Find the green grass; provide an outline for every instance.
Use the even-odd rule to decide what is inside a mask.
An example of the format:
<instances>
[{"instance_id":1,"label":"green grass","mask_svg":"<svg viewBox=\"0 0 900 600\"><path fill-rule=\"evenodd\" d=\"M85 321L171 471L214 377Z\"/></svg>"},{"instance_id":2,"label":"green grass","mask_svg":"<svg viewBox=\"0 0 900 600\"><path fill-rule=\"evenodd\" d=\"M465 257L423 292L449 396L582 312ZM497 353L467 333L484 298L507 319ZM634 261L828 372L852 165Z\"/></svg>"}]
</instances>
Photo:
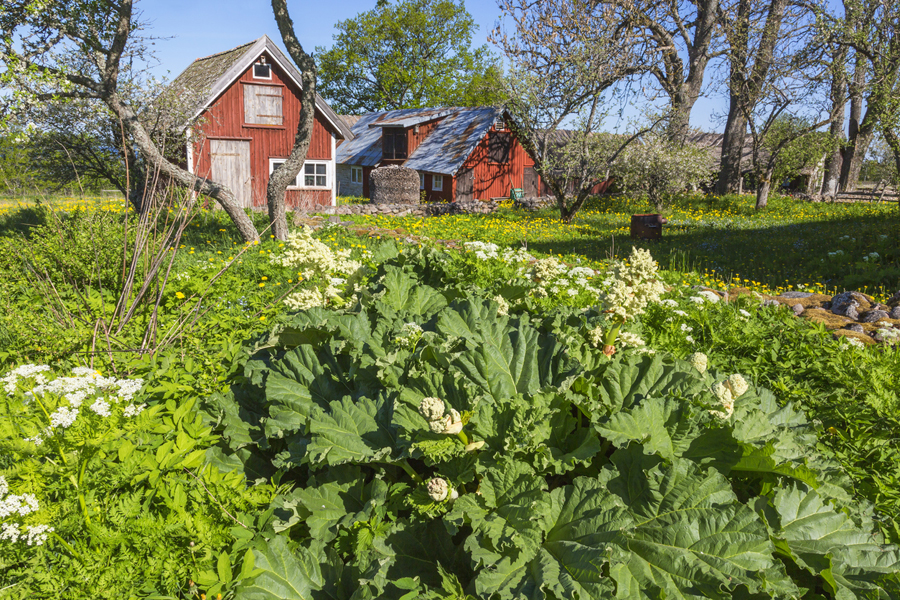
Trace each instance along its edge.
<instances>
[{"instance_id":1,"label":"green grass","mask_svg":"<svg viewBox=\"0 0 900 600\"><path fill-rule=\"evenodd\" d=\"M695 196L684 198L666 213L668 220L661 242L633 241L629 238L630 215L653 211L643 202L621 198L605 198L589 201L570 226L559 222L557 210L547 209L533 213L505 208L490 216L469 215L422 218L412 217L352 216L353 221L391 229L399 227L413 235L434 239L484 240L510 247L526 246L531 253L559 255L570 260L581 257L595 260L625 256L635 247L649 248L663 267L697 275L706 283L732 284L737 277L747 287L767 293L787 289L810 288L840 291L847 289L862 290L877 296L889 295L900 288L900 212L895 204L824 204L803 202L774 196L767 209L757 212L751 196ZM863 260L872 251L879 254L878 260ZM843 253L828 256L839 249Z\"/></svg>"}]
</instances>

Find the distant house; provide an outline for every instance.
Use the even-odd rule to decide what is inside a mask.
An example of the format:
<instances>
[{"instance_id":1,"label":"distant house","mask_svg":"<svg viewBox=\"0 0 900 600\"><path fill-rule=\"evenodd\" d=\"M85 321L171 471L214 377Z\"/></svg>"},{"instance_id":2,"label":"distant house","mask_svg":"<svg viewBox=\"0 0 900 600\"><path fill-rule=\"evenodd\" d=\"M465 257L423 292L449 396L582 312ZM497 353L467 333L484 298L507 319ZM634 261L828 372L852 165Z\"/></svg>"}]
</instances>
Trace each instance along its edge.
<instances>
[{"instance_id":1,"label":"distant house","mask_svg":"<svg viewBox=\"0 0 900 600\"><path fill-rule=\"evenodd\" d=\"M541 182L534 169L534 162L507 126L506 115L501 108L479 107L475 108L440 108L402 109L344 118L352 130L353 137L340 142L337 151L337 175L341 195L370 197L368 176L375 167L387 165L402 165L419 172L421 190L426 201L450 201L508 197L511 188L524 188L525 196L540 196Z\"/></svg>"},{"instance_id":2,"label":"distant house","mask_svg":"<svg viewBox=\"0 0 900 600\"><path fill-rule=\"evenodd\" d=\"M299 120L301 89L301 73L266 35L252 42L211 56L196 60L174 80L172 87L177 93L196 96L200 102L189 123L186 163L190 172L228 185L244 208L260 208L266 206L266 190L271 172L288 157L292 148ZM324 100L317 96L314 127L307 158L294 186L288 188L285 201L289 207L311 208L316 205L332 205L336 204L335 158L337 142L354 137L349 129Z\"/></svg>"}]
</instances>

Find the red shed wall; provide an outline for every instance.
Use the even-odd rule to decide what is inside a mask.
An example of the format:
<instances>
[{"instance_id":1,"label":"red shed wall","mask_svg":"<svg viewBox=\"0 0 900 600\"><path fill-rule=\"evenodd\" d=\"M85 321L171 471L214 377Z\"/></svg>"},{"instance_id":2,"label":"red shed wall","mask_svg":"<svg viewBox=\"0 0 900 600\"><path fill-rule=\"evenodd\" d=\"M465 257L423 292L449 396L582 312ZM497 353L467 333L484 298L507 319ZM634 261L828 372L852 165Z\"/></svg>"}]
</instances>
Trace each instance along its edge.
<instances>
[{"instance_id":1,"label":"red shed wall","mask_svg":"<svg viewBox=\"0 0 900 600\"><path fill-rule=\"evenodd\" d=\"M533 164L528 155L513 133L508 163L503 164L490 161L488 140L490 135L496 129L492 128L479 143L459 171L460 172L470 168L474 170L474 197L480 200L485 200L495 197L508 197L511 188L522 188L524 181L524 168L528 161ZM454 200L456 190L454 180Z\"/></svg>"},{"instance_id":2,"label":"red shed wall","mask_svg":"<svg viewBox=\"0 0 900 600\"><path fill-rule=\"evenodd\" d=\"M194 173L204 177L210 177L210 138L250 140L250 169L252 181L252 196L254 206L266 206L265 196L269 178L269 158L286 158L290 154L299 121L300 104L300 89L270 56L266 55L267 62L272 65L272 80L252 79L252 67L219 96L201 117L202 123L200 133L195 132L195 139L199 140L194 149ZM283 122L282 126L256 125L244 124L243 88L245 84L278 86L285 88L282 105ZM333 160L332 147L332 127L317 111L307 158L311 160ZM331 205L331 190L288 190L286 200L289 206L308 206L312 202Z\"/></svg>"}]
</instances>

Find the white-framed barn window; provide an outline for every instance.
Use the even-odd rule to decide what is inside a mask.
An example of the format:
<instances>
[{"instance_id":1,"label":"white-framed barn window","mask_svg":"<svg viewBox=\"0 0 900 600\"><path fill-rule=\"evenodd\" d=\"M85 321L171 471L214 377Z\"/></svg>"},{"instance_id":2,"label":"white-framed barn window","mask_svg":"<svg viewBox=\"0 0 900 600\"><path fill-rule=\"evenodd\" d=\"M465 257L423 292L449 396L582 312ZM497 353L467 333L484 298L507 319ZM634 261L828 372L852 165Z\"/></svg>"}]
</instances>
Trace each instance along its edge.
<instances>
[{"instance_id":1,"label":"white-framed barn window","mask_svg":"<svg viewBox=\"0 0 900 600\"><path fill-rule=\"evenodd\" d=\"M350 170L351 174L351 183L357 184L362 183L362 167L358 166L351 166Z\"/></svg>"},{"instance_id":2,"label":"white-framed barn window","mask_svg":"<svg viewBox=\"0 0 900 600\"><path fill-rule=\"evenodd\" d=\"M258 62L253 64L253 78L257 79L272 80L272 72L271 65L266 63L264 58L261 57Z\"/></svg>"},{"instance_id":3,"label":"white-framed barn window","mask_svg":"<svg viewBox=\"0 0 900 600\"><path fill-rule=\"evenodd\" d=\"M425 188L425 177L424 173L419 172L420 178L420 190L424 190Z\"/></svg>"},{"instance_id":4,"label":"white-framed barn window","mask_svg":"<svg viewBox=\"0 0 900 600\"><path fill-rule=\"evenodd\" d=\"M432 191L443 191L443 175L438 174L434 174L432 177Z\"/></svg>"},{"instance_id":5,"label":"white-framed barn window","mask_svg":"<svg viewBox=\"0 0 900 600\"><path fill-rule=\"evenodd\" d=\"M331 175L328 161L305 161L305 162L293 185L288 187L295 188L330 189L330 185ZM269 165L270 163L269 173L274 172L275 168L285 163L287 159L281 158L269 158Z\"/></svg>"}]
</instances>

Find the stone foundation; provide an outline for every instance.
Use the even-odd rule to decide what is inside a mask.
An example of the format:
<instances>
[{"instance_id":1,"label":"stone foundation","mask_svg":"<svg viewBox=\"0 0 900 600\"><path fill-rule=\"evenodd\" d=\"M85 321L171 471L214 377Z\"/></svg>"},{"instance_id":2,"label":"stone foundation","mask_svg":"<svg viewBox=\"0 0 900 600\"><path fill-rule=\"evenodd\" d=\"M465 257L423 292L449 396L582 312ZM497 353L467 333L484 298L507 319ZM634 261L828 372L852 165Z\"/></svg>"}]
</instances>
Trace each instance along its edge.
<instances>
[{"instance_id":1,"label":"stone foundation","mask_svg":"<svg viewBox=\"0 0 900 600\"><path fill-rule=\"evenodd\" d=\"M433 204L421 204L401 203L346 205L334 207L321 207L307 212L313 214L342 215L375 215L398 216L417 216L422 217L461 214L491 214L499 207L499 202L486 202L475 200L449 203Z\"/></svg>"}]
</instances>

